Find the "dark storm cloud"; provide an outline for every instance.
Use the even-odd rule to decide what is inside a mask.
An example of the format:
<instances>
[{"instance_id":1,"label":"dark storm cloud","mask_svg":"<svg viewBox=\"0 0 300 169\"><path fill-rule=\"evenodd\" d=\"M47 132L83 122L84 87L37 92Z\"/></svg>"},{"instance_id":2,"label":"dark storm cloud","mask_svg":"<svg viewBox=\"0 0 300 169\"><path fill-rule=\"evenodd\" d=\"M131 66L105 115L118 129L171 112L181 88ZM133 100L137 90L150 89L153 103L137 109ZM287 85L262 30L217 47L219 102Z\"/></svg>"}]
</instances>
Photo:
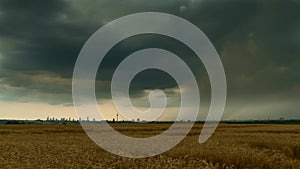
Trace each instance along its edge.
<instances>
[{"instance_id":1,"label":"dark storm cloud","mask_svg":"<svg viewBox=\"0 0 300 169\"><path fill-rule=\"evenodd\" d=\"M1 53L6 57L2 62L2 67L10 69L31 70L48 70L53 71L62 69L67 70L73 66L79 51L84 42L94 31L93 27L97 29L97 23L91 23L87 20L80 17L80 13L72 10L66 1L49 1L45 2L39 1L1 1L0 8L2 14L0 19Z\"/></svg>"},{"instance_id":2,"label":"dark storm cloud","mask_svg":"<svg viewBox=\"0 0 300 169\"><path fill-rule=\"evenodd\" d=\"M300 53L300 41L299 37L300 19L300 4L292 1L271 1L269 2L258 2L258 11L249 21L240 23L243 23L227 35L220 52L224 59L224 63L229 75L229 79L234 83L230 83L232 88L230 90L242 93L251 94L259 96L267 94L273 95L276 94L296 94L290 89L299 86L299 81L300 73L298 64L300 63L300 58L298 57ZM239 86L243 87L238 91Z\"/></svg>"},{"instance_id":3,"label":"dark storm cloud","mask_svg":"<svg viewBox=\"0 0 300 169\"><path fill-rule=\"evenodd\" d=\"M70 73L74 65L75 61L82 46L92 33L93 33L105 23L105 20L110 20L125 14L130 14L132 10L138 11L148 6L140 2L130 3L122 3L124 10L117 11L120 7L117 3L113 3L109 1L91 1L87 4L83 2L69 1L56 1L42 2L33 0L31 1L24 1L20 3L19 1L0 1L1 16L0 21L0 33L2 41L1 46L1 53L6 56L2 63L3 67L11 69L47 69L52 70L63 69L64 73L66 70ZM159 8L149 4L148 5L154 9ZM106 10L106 14L101 12Z\"/></svg>"},{"instance_id":4,"label":"dark storm cloud","mask_svg":"<svg viewBox=\"0 0 300 169\"><path fill-rule=\"evenodd\" d=\"M182 58L191 68L191 70L197 70L194 72L197 76L201 75L202 76L205 72L204 68L200 69L198 67L203 65L196 55L186 46L182 43L177 40L164 36L155 35L151 34L141 35L132 37L125 40L121 42L114 46L104 59L100 66L98 74L98 78L105 80L110 80L115 70L122 60L132 53L141 49L150 48L159 48L164 49L173 53ZM140 92L144 94L142 90L159 88L163 89L176 87L177 85L174 79L169 75L161 71L152 69L140 73L132 80L133 96L138 93L133 92Z\"/></svg>"},{"instance_id":5,"label":"dark storm cloud","mask_svg":"<svg viewBox=\"0 0 300 169\"><path fill-rule=\"evenodd\" d=\"M232 100L256 98L262 97L271 98L278 97L299 99L300 85L299 57L300 53L300 5L299 1L279 0L270 1L248 0L244 1L236 0L162 1L126 1L112 2L107 0L103 1L18 1L7 0L0 2L0 68L5 71L0 72L1 84L7 87L30 89L43 94L52 94L48 102L60 94L66 94L66 98L71 98L71 78L74 64L82 46L89 36L104 24L112 20L131 13L150 11L170 13L184 18L196 25L209 37L219 53L226 72L229 90L228 95ZM210 89L207 75L201 61L185 46L179 42L169 38L150 35L146 35L139 37L132 37L118 44L110 51L100 67L98 77L99 83L105 83L105 87L100 85L97 89L98 97L110 98L109 82L116 66L129 54L142 48L157 47L172 51L189 64L198 78L201 94L207 95ZM176 87L176 83L168 76L157 72L151 73L144 72L132 82L132 96L139 97L143 96L145 90L159 88L167 89ZM59 83L53 87L50 82L42 85L26 75L28 71L40 75L37 79L47 75L50 79L61 78L65 84ZM8 97L21 95L21 91L9 94L7 91L1 90ZM56 99L62 102L70 102L72 99ZM20 72L20 76L10 72ZM22 94L30 99L30 94Z\"/></svg>"},{"instance_id":6,"label":"dark storm cloud","mask_svg":"<svg viewBox=\"0 0 300 169\"><path fill-rule=\"evenodd\" d=\"M216 1L201 1L200 3L186 6L183 15L204 31L211 40L217 49L223 62L227 76L229 91L229 95L241 95L245 97L254 96L262 97L262 95L270 94L274 95L278 94L287 95L299 94L294 92L293 88L298 88L300 74L299 68L300 58L298 57L300 53L300 40L299 36L300 32L300 3L296 1L283 1L279 0L269 1L237 1L233 0L221 1Z\"/></svg>"}]
</instances>

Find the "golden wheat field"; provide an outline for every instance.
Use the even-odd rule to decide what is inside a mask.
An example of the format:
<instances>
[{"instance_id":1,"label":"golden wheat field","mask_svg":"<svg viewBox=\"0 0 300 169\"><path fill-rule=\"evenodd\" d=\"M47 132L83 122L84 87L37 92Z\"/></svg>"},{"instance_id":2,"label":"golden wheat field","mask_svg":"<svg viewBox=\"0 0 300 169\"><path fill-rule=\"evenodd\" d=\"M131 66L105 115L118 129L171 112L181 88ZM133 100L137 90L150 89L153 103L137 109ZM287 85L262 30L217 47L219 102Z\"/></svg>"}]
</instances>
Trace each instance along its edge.
<instances>
[{"instance_id":1,"label":"golden wheat field","mask_svg":"<svg viewBox=\"0 0 300 169\"><path fill-rule=\"evenodd\" d=\"M107 152L102 149L90 140L88 136L84 133L80 126L75 124L45 124L39 125L0 125L0 168L285 168L300 168L300 125L251 124L221 124L211 138L206 142L202 144L198 144L197 140L202 126L201 124L195 124L192 130L182 142L172 149L160 155L152 157L139 159L133 159L117 156ZM170 124L112 124L114 128L123 134L136 137L146 137L158 134L167 129Z\"/></svg>"}]
</instances>

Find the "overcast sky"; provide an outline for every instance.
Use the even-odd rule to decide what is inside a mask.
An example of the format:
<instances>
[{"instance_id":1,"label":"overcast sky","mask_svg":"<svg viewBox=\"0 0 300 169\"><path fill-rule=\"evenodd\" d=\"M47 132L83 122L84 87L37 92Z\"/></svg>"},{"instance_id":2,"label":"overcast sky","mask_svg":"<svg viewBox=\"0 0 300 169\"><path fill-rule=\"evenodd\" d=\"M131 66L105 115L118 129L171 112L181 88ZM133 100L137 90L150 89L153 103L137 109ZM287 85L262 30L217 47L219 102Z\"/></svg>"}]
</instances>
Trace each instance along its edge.
<instances>
[{"instance_id":1,"label":"overcast sky","mask_svg":"<svg viewBox=\"0 0 300 169\"><path fill-rule=\"evenodd\" d=\"M204 0L160 1L126 0L122 1L100 0L92 0L82 1L68 0L34 1L0 0L0 119L31 119L51 117L67 117L76 118L72 101L72 74L76 59L82 47L89 37L103 25L122 16L139 12L160 12L169 13L183 18L194 24L204 32L211 41L218 52L223 63L227 79L228 91L227 102L223 119L276 119L282 117L287 119L300 118L300 0L272 0L268 1L254 0ZM142 35L126 39L114 46L106 56L100 66L97 77L96 88L97 99L105 112L108 119L115 117L115 111L111 100L110 89L110 82L114 71L118 64L132 52L151 47L166 49L176 54L188 64L197 78L201 95L201 108L199 119L204 119L207 112L210 100L210 86L207 73L202 63L192 51L179 41L164 36L152 35ZM180 99L176 82L167 74L160 71L147 70L138 74L131 84L130 92L133 104L140 109L145 109L150 105L147 101L149 91L160 88L166 92L168 99L167 113L161 119L172 119L176 114Z\"/></svg>"}]
</instances>

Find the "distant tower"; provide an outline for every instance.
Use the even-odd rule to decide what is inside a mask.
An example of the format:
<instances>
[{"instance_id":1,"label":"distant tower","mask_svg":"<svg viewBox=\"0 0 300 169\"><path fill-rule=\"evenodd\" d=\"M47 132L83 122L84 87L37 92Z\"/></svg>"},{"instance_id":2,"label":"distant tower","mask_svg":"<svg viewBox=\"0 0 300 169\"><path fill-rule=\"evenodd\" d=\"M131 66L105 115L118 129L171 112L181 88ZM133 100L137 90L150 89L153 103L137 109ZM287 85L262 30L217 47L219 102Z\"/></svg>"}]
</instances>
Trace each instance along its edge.
<instances>
[{"instance_id":1,"label":"distant tower","mask_svg":"<svg viewBox=\"0 0 300 169\"><path fill-rule=\"evenodd\" d=\"M118 116L119 116L117 111L116 118L117 120L116 121L118 122Z\"/></svg>"}]
</instances>

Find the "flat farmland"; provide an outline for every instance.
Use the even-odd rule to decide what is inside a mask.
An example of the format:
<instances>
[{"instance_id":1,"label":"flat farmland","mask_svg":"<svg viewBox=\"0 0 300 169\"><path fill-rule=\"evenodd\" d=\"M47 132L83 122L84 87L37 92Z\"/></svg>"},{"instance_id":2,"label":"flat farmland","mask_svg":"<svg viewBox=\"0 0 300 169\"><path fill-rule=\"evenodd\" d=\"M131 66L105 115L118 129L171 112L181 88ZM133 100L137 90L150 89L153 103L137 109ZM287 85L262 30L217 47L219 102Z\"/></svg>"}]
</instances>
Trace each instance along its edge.
<instances>
[{"instance_id":1,"label":"flat farmland","mask_svg":"<svg viewBox=\"0 0 300 169\"><path fill-rule=\"evenodd\" d=\"M207 142L200 144L197 141L203 124L195 124L188 136L175 147L164 153L153 157L138 159L134 159L117 156L107 152L98 146L85 134L80 125L72 124L39 124L27 125L22 124L18 125L0 125L0 168L209 168L288 168L300 168L300 125L276 124L220 124L217 130ZM171 124L110 124L120 133L134 137L148 137L153 136L162 132L168 128Z\"/></svg>"}]
</instances>

